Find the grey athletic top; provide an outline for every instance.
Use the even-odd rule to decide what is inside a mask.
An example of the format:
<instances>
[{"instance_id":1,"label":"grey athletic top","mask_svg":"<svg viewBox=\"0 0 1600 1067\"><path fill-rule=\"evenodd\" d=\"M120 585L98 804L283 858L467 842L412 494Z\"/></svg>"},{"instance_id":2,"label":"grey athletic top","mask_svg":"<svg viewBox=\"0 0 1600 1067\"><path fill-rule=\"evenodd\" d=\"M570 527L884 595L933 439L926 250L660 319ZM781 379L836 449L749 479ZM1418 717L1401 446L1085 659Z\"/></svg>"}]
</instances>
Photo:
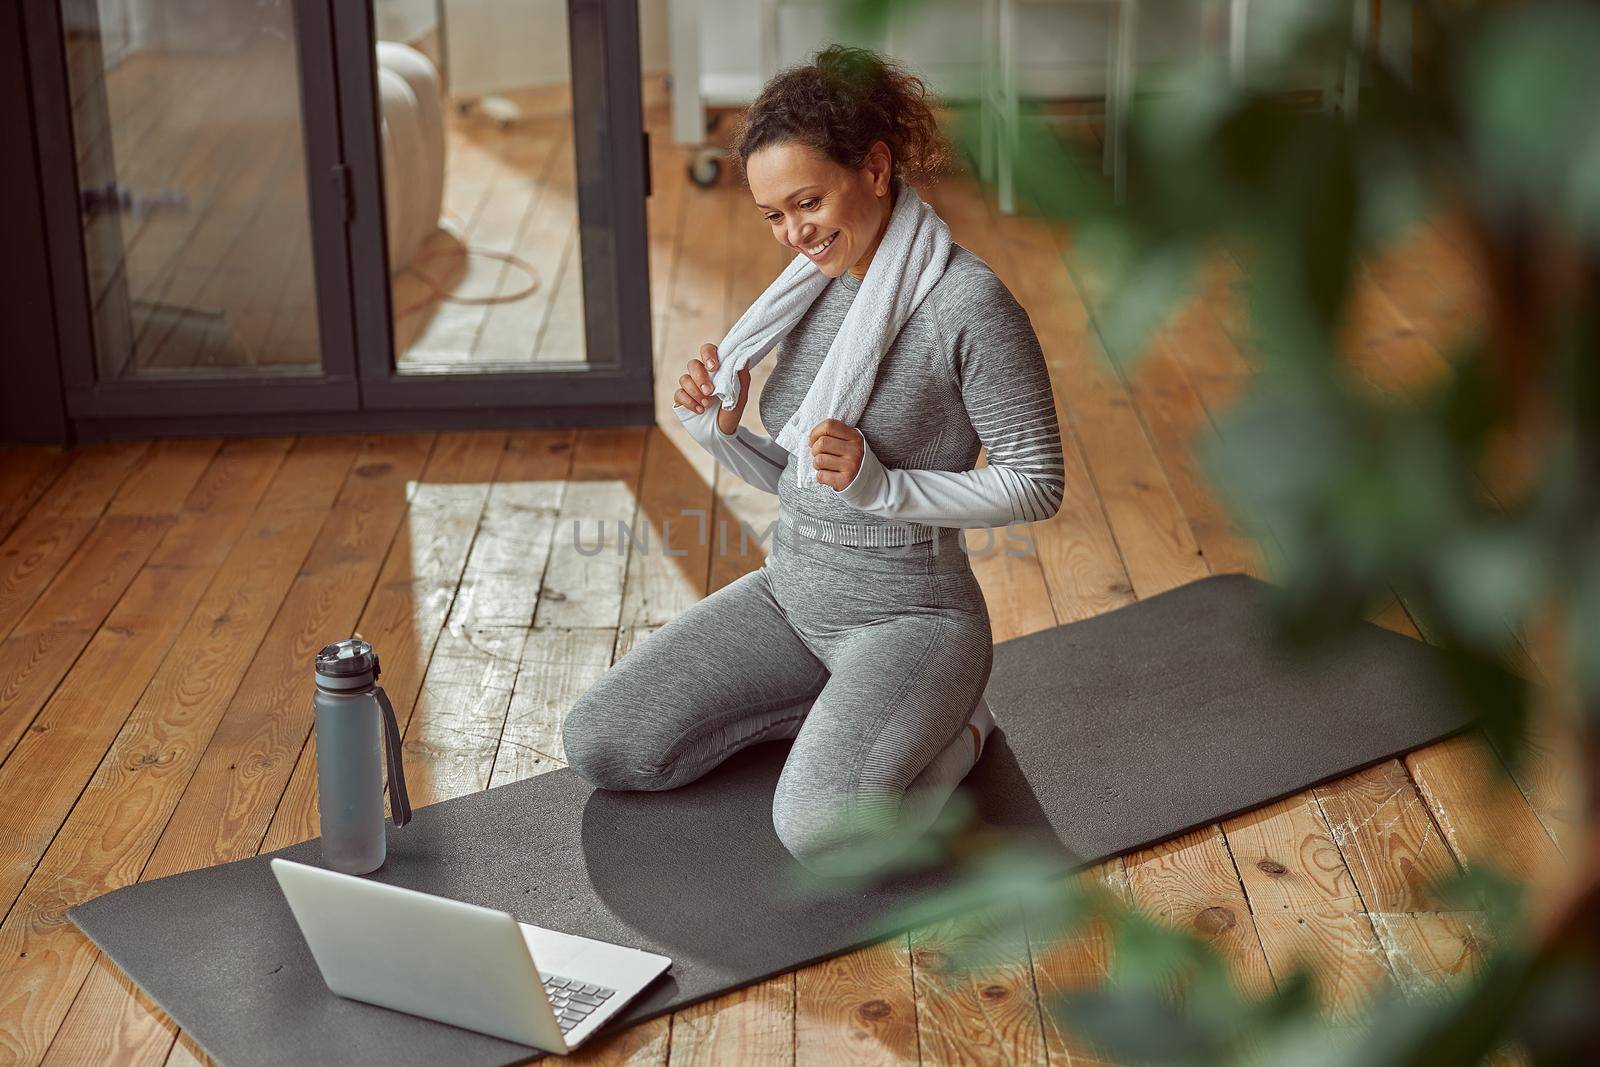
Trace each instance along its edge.
<instances>
[{"instance_id":1,"label":"grey athletic top","mask_svg":"<svg viewBox=\"0 0 1600 1067\"><path fill-rule=\"evenodd\" d=\"M862 469L843 491L821 484L797 487L792 453L743 425L729 436L716 425L717 403L698 413L674 406L680 420L702 446L751 484L778 494L780 513L807 536L845 545L899 545L929 540L939 526L970 528L1046 519L1059 510L1064 490L1064 460L1052 389L1043 354L1026 312L989 266L968 249L953 243L950 262L940 279L907 321L882 359L873 391L856 427L865 444ZM799 407L862 283L848 272L830 282L778 347L775 364L758 400L764 426L782 426ZM974 468L981 447L987 450L987 467Z\"/></svg>"}]
</instances>

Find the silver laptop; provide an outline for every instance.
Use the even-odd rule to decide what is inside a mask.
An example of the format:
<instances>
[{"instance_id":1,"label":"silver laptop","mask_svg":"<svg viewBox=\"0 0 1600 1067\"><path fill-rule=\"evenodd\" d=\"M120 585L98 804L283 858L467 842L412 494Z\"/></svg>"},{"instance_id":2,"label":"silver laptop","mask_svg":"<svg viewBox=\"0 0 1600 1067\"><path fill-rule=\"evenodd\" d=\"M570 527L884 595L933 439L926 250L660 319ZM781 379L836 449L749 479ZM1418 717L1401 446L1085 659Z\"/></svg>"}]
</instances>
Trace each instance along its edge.
<instances>
[{"instance_id":1,"label":"silver laptop","mask_svg":"<svg viewBox=\"0 0 1600 1067\"><path fill-rule=\"evenodd\" d=\"M572 1051L671 965L669 957L521 923L508 913L274 857L271 865L327 986L336 994L559 1053Z\"/></svg>"}]
</instances>

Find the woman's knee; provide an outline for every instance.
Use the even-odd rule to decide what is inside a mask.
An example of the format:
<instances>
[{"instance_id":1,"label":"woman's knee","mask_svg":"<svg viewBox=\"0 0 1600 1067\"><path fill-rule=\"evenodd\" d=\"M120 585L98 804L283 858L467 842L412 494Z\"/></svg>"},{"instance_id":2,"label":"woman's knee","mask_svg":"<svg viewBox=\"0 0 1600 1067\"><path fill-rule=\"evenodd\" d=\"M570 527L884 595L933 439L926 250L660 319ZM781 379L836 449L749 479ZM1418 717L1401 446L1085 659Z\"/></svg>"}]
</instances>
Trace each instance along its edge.
<instances>
[{"instance_id":1,"label":"woman's knee","mask_svg":"<svg viewBox=\"0 0 1600 1067\"><path fill-rule=\"evenodd\" d=\"M831 827L812 816L797 811L775 802L773 810L773 824L777 835L786 850L802 865L813 870L827 870L830 858L836 854L843 836L839 827Z\"/></svg>"},{"instance_id":2,"label":"woman's knee","mask_svg":"<svg viewBox=\"0 0 1600 1067\"><path fill-rule=\"evenodd\" d=\"M659 771L643 765L649 754L641 749L641 732L637 723L631 721L628 706L607 697L603 685L597 684L575 701L563 722L562 739L567 765L586 781L597 787L614 790L649 790L657 788L663 776Z\"/></svg>"},{"instance_id":3,"label":"woman's knee","mask_svg":"<svg viewBox=\"0 0 1600 1067\"><path fill-rule=\"evenodd\" d=\"M898 797L839 794L826 800L785 790L781 785L775 794L772 814L774 829L785 849L802 865L816 872L834 874L857 873L874 865L876 845L892 833L898 804Z\"/></svg>"}]
</instances>

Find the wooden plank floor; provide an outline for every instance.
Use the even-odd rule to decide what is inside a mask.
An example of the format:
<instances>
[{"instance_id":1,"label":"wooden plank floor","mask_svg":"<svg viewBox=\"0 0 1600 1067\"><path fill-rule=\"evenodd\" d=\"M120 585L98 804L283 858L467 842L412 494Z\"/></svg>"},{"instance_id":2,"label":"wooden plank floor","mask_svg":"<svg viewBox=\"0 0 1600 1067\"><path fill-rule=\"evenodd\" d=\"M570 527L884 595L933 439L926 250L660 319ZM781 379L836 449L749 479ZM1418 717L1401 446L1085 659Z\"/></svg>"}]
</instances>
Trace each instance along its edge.
<instances>
[{"instance_id":1,"label":"wooden plank floor","mask_svg":"<svg viewBox=\"0 0 1600 1067\"><path fill-rule=\"evenodd\" d=\"M189 1063L205 1056L62 917L67 906L118 886L277 848L318 832L306 665L322 642L359 627L385 654L386 684L402 720L408 778L419 806L562 766L560 719L575 698L638 640L762 560L759 545L740 551L740 526L765 530L776 502L714 467L668 411L677 375L701 342L715 339L785 262L742 189L690 187L654 84L650 249L660 418L653 428L214 440L0 451L0 1062ZM1552 882L1563 868L1559 761L1519 785L1485 744L1466 736L1084 871L1143 909L1209 937L1249 988L1268 990L1299 960L1311 965L1325 1004L1346 1011L1382 976L1425 991L1473 968L1481 940L1476 915L1451 911L1432 896L1429 879L1462 866L1496 865L1533 884ZM968 178L954 176L927 193L963 243L988 261L1027 308L1050 364L1067 448L1067 501L1058 517L1034 527L1035 556L983 551L984 533L969 533L998 641L1098 613L1215 572L1266 573L1271 548L1242 539L1199 475L1194 451L1252 373L1240 351L1230 263L1216 264L1214 289L1175 321L1131 374L1119 374L1100 358L1095 280L1064 230L998 214ZM1052 993L1101 981L1109 960L1095 931L1066 942L1029 917L986 974L965 977L947 966L959 938L985 935L939 925L743 989L631 1029L575 1057L590 1064L792 1063L1082 1063L1094 1058L1042 1008ZM1387 387L1426 379L1472 298L1474 273L1447 227L1430 227L1364 277L1356 345L1362 370ZM1377 622L1415 634L1401 603L1374 605ZM570 165L553 143L544 148L545 175ZM637 539L618 551L619 524Z\"/></svg>"}]
</instances>

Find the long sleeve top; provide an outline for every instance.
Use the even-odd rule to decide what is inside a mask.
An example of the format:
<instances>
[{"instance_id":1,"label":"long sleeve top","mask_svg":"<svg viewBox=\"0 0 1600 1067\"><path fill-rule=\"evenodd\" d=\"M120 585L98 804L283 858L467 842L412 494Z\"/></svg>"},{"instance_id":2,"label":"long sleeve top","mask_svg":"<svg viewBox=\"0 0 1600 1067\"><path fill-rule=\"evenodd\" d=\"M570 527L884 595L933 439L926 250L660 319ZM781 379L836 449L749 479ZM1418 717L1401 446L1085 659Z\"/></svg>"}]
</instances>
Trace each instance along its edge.
<instances>
[{"instance_id":1,"label":"long sleeve top","mask_svg":"<svg viewBox=\"0 0 1600 1067\"><path fill-rule=\"evenodd\" d=\"M863 465L843 491L819 483L800 489L789 466L796 458L770 438L742 426L724 435L716 421L716 403L699 413L678 406L673 409L692 437L724 465L751 484L779 495L779 508L809 536L848 545L897 545L928 540L938 527L989 527L1046 519L1059 511L1064 489L1062 441L1048 369L1026 312L983 260L956 243L944 275L906 323L883 358L870 400L856 427L863 443ZM781 427L798 408L862 282L848 273L833 279L779 346L774 366L758 400L763 424ZM974 467L981 447L987 452L987 466Z\"/></svg>"}]
</instances>

